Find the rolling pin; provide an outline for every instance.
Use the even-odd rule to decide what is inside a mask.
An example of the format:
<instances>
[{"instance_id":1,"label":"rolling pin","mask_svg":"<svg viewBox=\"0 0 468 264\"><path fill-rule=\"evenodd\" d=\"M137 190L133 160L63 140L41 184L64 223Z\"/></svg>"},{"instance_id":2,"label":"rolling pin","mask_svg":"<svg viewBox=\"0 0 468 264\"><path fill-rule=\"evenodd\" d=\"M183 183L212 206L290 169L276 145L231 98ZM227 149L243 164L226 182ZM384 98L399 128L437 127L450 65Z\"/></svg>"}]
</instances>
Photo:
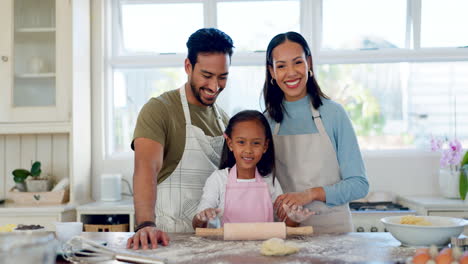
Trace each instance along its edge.
<instances>
[{"instance_id":1,"label":"rolling pin","mask_svg":"<svg viewBox=\"0 0 468 264\"><path fill-rule=\"evenodd\" d=\"M224 224L224 228L196 228L195 235L203 237L222 237L226 240L264 240L272 238L279 238L284 239L288 236L295 235L310 235L314 232L312 226L296 227L287 227L284 222L267 222L265 223L228 223Z\"/></svg>"}]
</instances>

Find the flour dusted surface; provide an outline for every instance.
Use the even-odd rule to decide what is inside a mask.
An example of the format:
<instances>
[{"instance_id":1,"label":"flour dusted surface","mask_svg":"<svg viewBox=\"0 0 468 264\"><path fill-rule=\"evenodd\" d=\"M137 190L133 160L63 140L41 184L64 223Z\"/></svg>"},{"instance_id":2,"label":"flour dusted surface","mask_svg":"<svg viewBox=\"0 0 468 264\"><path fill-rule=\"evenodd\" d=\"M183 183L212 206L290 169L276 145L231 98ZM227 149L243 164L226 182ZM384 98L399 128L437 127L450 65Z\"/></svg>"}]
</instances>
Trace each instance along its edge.
<instances>
[{"instance_id":1,"label":"flour dusted surface","mask_svg":"<svg viewBox=\"0 0 468 264\"><path fill-rule=\"evenodd\" d=\"M399 242L388 233L349 233L338 235L324 235L305 237L288 238L286 242L293 242L300 248L299 252L288 256L261 256L260 248L263 241L225 241L219 239L196 237L192 234L170 234L171 240L169 246L165 247L160 246L157 250L137 250L140 254L167 259L168 263L199 263L203 264L216 263L320 263L356 263L375 262L394 263L398 261L402 263L416 251L414 247L402 247ZM114 243L108 243L113 248L117 248L121 252L135 253L135 251L125 249L126 238L132 233L118 233L126 236L114 240Z\"/></svg>"}]
</instances>

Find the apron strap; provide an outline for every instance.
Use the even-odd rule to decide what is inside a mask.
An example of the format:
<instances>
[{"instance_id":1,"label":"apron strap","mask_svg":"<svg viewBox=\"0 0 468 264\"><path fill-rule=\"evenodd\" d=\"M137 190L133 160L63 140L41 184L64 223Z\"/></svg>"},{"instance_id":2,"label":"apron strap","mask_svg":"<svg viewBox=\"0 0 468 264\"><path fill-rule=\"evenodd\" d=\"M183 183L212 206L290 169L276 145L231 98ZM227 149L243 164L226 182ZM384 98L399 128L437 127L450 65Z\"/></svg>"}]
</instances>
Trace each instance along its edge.
<instances>
[{"instance_id":1,"label":"apron strap","mask_svg":"<svg viewBox=\"0 0 468 264\"><path fill-rule=\"evenodd\" d=\"M274 128L273 135L277 135L279 131L280 125L280 123L276 123L275 121L275 127Z\"/></svg>"},{"instance_id":2,"label":"apron strap","mask_svg":"<svg viewBox=\"0 0 468 264\"><path fill-rule=\"evenodd\" d=\"M217 104L213 104L213 107L215 114L219 127L223 133L225 130L225 126L222 119L221 114L219 112Z\"/></svg>"},{"instance_id":3,"label":"apron strap","mask_svg":"<svg viewBox=\"0 0 468 264\"><path fill-rule=\"evenodd\" d=\"M325 135L327 135L324 127L322 121L321 116L318 110L314 108L312 104L310 104L310 106L312 114L312 118L320 134Z\"/></svg>"},{"instance_id":4,"label":"apron strap","mask_svg":"<svg viewBox=\"0 0 468 264\"><path fill-rule=\"evenodd\" d=\"M190 109L189 111L188 101L186 95L185 89L185 85L180 88L180 96L184 113L185 118L186 122L186 124L191 124Z\"/></svg>"},{"instance_id":5,"label":"apron strap","mask_svg":"<svg viewBox=\"0 0 468 264\"><path fill-rule=\"evenodd\" d=\"M310 102L310 107L312 114L312 118L318 130L321 135L327 135L322 122L320 113L317 109L316 110ZM280 127L280 123L275 123L273 134L276 135L278 134Z\"/></svg>"}]
</instances>

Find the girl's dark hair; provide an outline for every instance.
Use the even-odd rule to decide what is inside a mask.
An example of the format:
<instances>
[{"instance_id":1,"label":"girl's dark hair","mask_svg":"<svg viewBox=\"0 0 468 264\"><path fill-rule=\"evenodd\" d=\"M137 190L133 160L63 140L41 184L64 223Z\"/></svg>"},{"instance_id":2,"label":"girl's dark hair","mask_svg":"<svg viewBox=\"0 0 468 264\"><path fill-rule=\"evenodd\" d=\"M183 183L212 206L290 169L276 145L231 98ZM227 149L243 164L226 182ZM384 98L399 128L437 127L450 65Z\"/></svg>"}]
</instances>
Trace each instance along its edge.
<instances>
[{"instance_id":1,"label":"girl's dark hair","mask_svg":"<svg viewBox=\"0 0 468 264\"><path fill-rule=\"evenodd\" d=\"M311 57L311 51L305 39L298 33L289 31L291 32L282 33L275 36L270 42L267 48L266 55L266 76L263 89L264 100L266 109L265 110L270 116L274 120L279 123L283 120L285 109L283 104L284 94L278 85L274 80L272 85L272 77L269 70L269 66L273 67L273 61L272 52L277 46L287 41L295 42L302 46L306 57L307 58ZM314 108L318 109L322 105L322 101L321 97L328 98L321 90L315 78L315 74L311 77L309 76L306 86ZM310 65L312 72L314 68Z\"/></svg>"},{"instance_id":2,"label":"girl's dark hair","mask_svg":"<svg viewBox=\"0 0 468 264\"><path fill-rule=\"evenodd\" d=\"M192 65L192 68L194 68L197 62L197 58L199 53L217 53L228 54L230 59L233 53L233 41L227 34L220 30L215 28L202 28L193 33L189 38L186 44L188 51L188 55L187 57Z\"/></svg>"},{"instance_id":3,"label":"girl's dark hair","mask_svg":"<svg viewBox=\"0 0 468 264\"><path fill-rule=\"evenodd\" d=\"M273 171L275 164L275 160L273 138L271 130L268 122L264 115L260 112L256 110L245 110L238 113L231 118L226 128L225 133L230 139L231 137L233 128L237 124L241 122L249 121L253 120L257 121L263 125L265 133L266 138L269 142L267 151L263 154L260 160L257 165L257 169L262 176L266 176ZM231 168L235 165L236 161L233 153L229 149L227 144L227 140L225 140L222 153L219 169ZM273 174L273 184L275 177Z\"/></svg>"}]
</instances>

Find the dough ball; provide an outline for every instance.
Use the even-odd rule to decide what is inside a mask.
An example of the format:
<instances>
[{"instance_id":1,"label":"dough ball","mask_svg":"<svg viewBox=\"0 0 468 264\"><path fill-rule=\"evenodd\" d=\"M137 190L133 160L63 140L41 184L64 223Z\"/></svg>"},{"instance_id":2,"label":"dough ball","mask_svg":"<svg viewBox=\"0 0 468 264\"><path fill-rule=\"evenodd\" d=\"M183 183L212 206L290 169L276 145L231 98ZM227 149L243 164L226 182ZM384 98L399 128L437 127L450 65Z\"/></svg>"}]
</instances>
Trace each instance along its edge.
<instances>
[{"instance_id":1,"label":"dough ball","mask_svg":"<svg viewBox=\"0 0 468 264\"><path fill-rule=\"evenodd\" d=\"M277 238L270 238L272 239L267 240L262 243L261 249L261 253L262 255L271 256L281 256L296 253L300 250L298 246L292 243L285 243L283 239Z\"/></svg>"}]
</instances>

